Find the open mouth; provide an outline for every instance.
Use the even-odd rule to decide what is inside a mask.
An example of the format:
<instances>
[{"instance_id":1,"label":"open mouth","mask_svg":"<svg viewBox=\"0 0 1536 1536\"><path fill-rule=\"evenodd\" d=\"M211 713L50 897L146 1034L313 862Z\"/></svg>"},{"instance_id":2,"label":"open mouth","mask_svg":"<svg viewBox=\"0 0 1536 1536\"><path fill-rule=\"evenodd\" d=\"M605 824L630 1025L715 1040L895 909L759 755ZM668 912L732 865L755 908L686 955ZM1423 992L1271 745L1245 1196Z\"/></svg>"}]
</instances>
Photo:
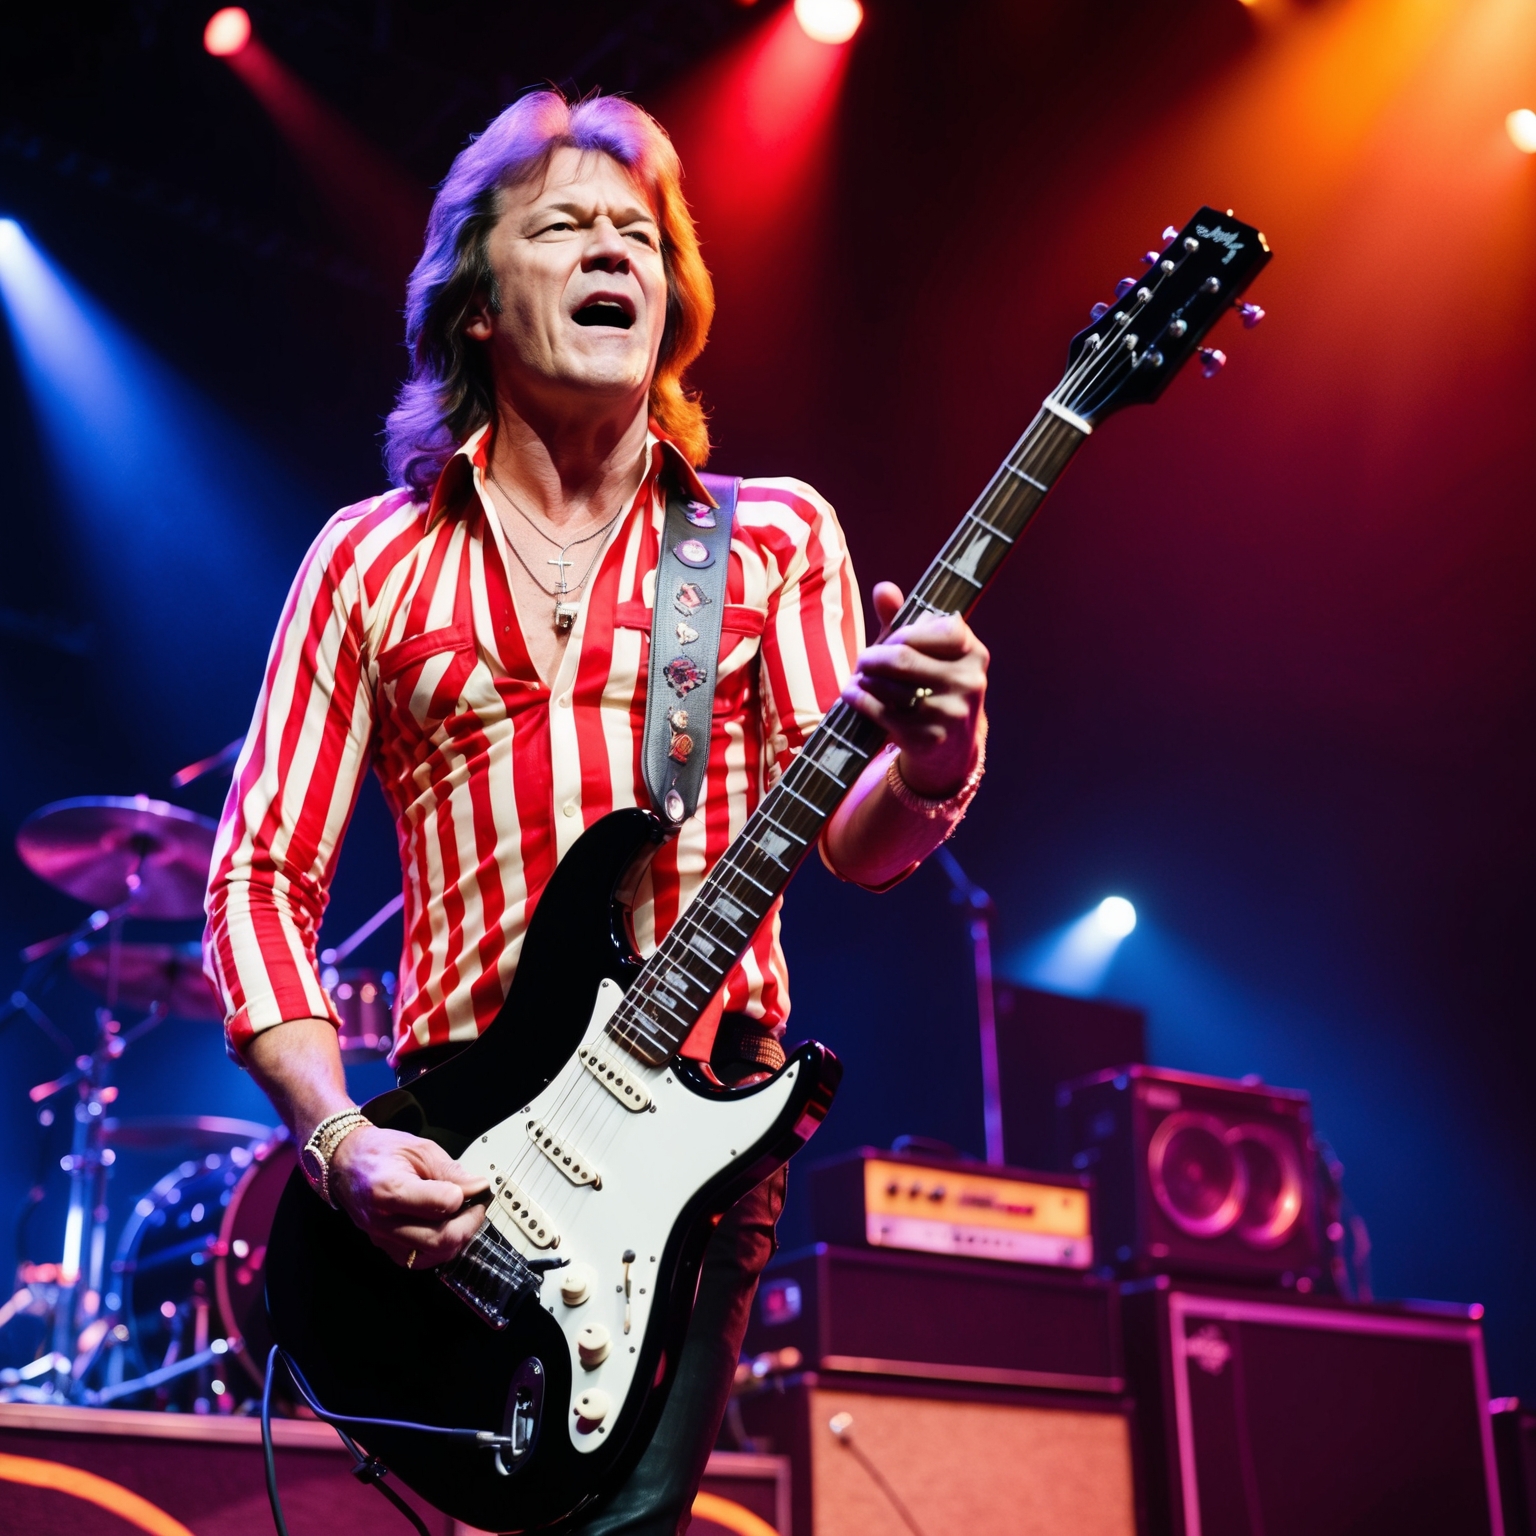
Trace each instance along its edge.
<instances>
[{"instance_id":1,"label":"open mouth","mask_svg":"<svg viewBox=\"0 0 1536 1536\"><path fill-rule=\"evenodd\" d=\"M588 327L610 327L627 331L634 325L634 316L625 305L615 299L597 298L584 304L574 312L572 317L577 324Z\"/></svg>"}]
</instances>

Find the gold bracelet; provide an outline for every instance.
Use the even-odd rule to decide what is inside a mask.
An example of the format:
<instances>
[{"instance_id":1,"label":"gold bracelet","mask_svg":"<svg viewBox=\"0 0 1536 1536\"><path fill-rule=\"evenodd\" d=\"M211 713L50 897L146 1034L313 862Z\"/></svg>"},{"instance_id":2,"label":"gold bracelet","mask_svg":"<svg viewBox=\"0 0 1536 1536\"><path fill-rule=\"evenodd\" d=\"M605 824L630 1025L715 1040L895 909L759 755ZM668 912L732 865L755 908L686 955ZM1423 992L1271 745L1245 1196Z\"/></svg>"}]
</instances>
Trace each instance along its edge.
<instances>
[{"instance_id":1,"label":"gold bracelet","mask_svg":"<svg viewBox=\"0 0 1536 1536\"><path fill-rule=\"evenodd\" d=\"M353 1130L372 1123L362 1111L354 1107L328 1115L315 1128L299 1155L300 1166L307 1180L324 1201L334 1207L329 1191L330 1163L339 1145Z\"/></svg>"},{"instance_id":2,"label":"gold bracelet","mask_svg":"<svg viewBox=\"0 0 1536 1536\"><path fill-rule=\"evenodd\" d=\"M892 753L885 775L887 785L899 803L905 808L928 819L945 819L951 822L950 833L963 817L978 789L985 771L988 722L983 715L980 725L976 766L956 793L944 799L933 799L920 795L906 783L899 769L899 750Z\"/></svg>"}]
</instances>

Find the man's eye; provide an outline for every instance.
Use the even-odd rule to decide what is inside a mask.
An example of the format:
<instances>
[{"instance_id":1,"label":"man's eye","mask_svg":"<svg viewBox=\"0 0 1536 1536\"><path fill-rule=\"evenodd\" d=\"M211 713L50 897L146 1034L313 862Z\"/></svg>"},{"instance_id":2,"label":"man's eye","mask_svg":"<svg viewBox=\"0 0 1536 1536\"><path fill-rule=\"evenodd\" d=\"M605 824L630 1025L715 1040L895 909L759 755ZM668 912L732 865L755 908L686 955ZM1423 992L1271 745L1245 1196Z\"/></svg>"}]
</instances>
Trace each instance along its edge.
<instances>
[{"instance_id":1,"label":"man's eye","mask_svg":"<svg viewBox=\"0 0 1536 1536\"><path fill-rule=\"evenodd\" d=\"M625 232L626 238L635 240L649 247L655 247L655 236L648 230L631 230Z\"/></svg>"},{"instance_id":2,"label":"man's eye","mask_svg":"<svg viewBox=\"0 0 1536 1536\"><path fill-rule=\"evenodd\" d=\"M561 220L545 226L539 233L558 232L569 232L575 230L575 226L571 221Z\"/></svg>"}]
</instances>

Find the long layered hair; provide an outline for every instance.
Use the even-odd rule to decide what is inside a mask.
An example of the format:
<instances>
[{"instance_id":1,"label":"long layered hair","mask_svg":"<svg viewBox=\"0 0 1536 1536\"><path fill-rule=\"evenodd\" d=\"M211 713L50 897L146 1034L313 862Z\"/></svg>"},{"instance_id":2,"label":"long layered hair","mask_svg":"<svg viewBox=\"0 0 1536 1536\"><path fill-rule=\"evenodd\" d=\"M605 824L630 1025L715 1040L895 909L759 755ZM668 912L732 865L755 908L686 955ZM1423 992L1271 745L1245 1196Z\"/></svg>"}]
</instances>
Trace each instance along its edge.
<instances>
[{"instance_id":1,"label":"long layered hair","mask_svg":"<svg viewBox=\"0 0 1536 1536\"><path fill-rule=\"evenodd\" d=\"M425 497L460 443L495 414L490 368L482 347L464 333L479 302L498 312L501 302L488 258L488 238L501 213L501 190L543 178L554 150L564 147L607 154L624 166L653 202L660 230L668 293L666 321L649 398L649 417L698 466L710 451L703 404L683 385L684 372L703 349L714 313L713 286L700 254L696 231L681 191L681 164L667 132L641 108L620 97L597 95L572 103L554 89L528 93L506 109L458 155L438 191L429 217L425 247L407 285L406 334L412 369L385 424L385 463L393 481Z\"/></svg>"}]
</instances>

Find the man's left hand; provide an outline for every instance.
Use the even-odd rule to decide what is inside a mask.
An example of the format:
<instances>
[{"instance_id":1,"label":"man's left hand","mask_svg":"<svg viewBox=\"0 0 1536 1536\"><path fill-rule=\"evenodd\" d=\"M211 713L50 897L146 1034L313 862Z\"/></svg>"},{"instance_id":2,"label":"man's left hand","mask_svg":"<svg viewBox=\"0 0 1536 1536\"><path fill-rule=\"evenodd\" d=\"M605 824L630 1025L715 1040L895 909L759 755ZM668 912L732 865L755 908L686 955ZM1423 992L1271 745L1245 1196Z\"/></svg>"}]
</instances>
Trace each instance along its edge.
<instances>
[{"instance_id":1,"label":"man's left hand","mask_svg":"<svg viewBox=\"0 0 1536 1536\"><path fill-rule=\"evenodd\" d=\"M900 748L899 772L910 789L924 798L944 799L958 792L976 764L989 654L962 617L925 614L913 623L897 629L863 651L842 693L843 701L882 727ZM880 625L888 625L902 606L903 594L893 583L878 583L871 594Z\"/></svg>"}]
</instances>

